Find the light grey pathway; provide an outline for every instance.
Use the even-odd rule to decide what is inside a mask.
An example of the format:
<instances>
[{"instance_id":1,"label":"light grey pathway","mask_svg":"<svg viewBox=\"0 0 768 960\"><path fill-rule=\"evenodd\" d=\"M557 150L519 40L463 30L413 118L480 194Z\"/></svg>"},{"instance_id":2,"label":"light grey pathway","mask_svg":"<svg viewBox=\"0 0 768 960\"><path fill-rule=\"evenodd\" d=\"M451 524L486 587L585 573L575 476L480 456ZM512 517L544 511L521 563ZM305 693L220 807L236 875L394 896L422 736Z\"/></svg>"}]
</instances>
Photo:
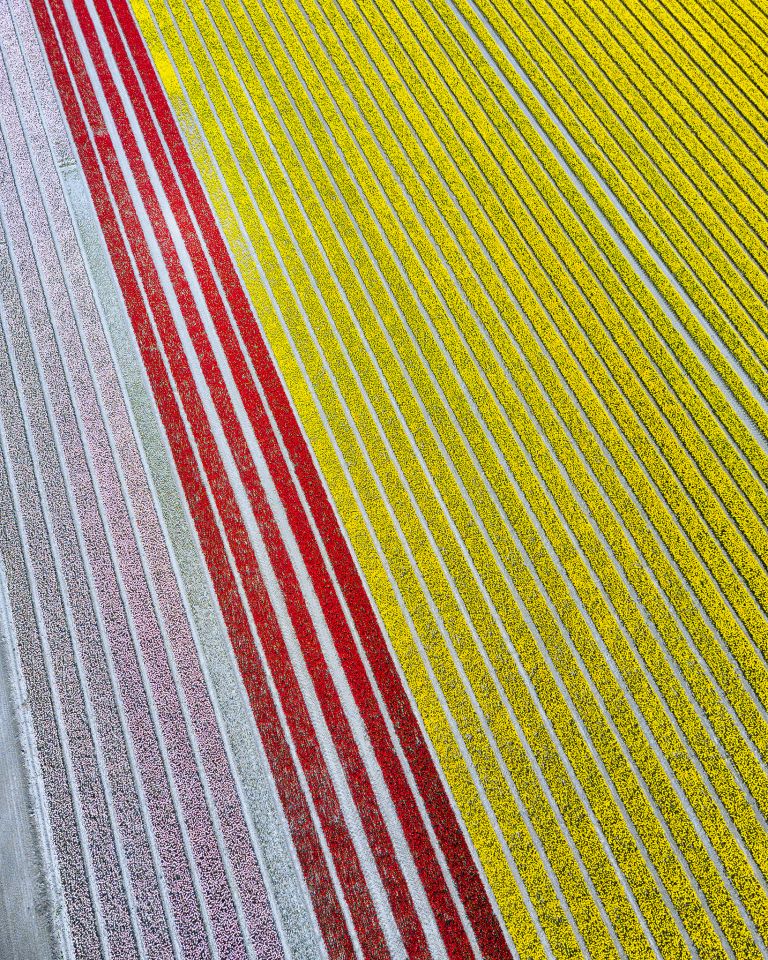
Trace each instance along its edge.
<instances>
[{"instance_id":1,"label":"light grey pathway","mask_svg":"<svg viewBox=\"0 0 768 960\"><path fill-rule=\"evenodd\" d=\"M22 745L23 739L21 708L12 649L12 624L0 568L0 881L0 959L5 960L50 960L58 954L53 948L49 904L42 880L43 870L32 797Z\"/></svg>"}]
</instances>

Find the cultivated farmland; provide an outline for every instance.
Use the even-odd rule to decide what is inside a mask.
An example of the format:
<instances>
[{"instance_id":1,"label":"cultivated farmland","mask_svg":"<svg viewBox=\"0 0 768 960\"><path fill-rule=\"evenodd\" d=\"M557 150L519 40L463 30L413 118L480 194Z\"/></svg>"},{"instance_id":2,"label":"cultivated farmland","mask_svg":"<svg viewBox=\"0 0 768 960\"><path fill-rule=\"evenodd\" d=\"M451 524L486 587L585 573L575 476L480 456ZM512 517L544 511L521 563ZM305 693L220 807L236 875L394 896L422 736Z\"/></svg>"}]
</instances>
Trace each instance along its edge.
<instances>
[{"instance_id":1,"label":"cultivated farmland","mask_svg":"<svg viewBox=\"0 0 768 960\"><path fill-rule=\"evenodd\" d=\"M752 0L8 0L2 100L7 200L7 397L0 490L18 526L4 530L10 618L23 619L49 585L36 632L18 633L19 671L41 696L32 711L44 784L56 873L77 956L160 956L758 958L768 953L768 18ZM48 492L26 504L23 477ZM41 261L48 306L30 280ZM74 851L58 815L80 831Z\"/></svg>"}]
</instances>

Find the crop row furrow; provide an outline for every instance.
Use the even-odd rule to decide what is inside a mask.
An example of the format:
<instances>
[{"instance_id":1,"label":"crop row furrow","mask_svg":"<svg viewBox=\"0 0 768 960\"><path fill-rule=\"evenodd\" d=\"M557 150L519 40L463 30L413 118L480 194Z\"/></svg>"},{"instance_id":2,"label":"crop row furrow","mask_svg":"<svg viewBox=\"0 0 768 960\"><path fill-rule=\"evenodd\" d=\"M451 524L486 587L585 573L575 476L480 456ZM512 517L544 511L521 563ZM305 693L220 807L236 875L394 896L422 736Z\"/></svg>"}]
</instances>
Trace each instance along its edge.
<instances>
[{"instance_id":1,"label":"crop row furrow","mask_svg":"<svg viewBox=\"0 0 768 960\"><path fill-rule=\"evenodd\" d=\"M728 123L734 112L732 105L728 111L715 91L708 90L706 96L678 64L686 63L682 52L674 59L652 43L652 25L639 5L633 12L625 7L625 18L618 17L600 0L574 6L586 36L581 47L642 119L640 130L658 166L672 184L681 186L692 210L706 213L709 204L717 214L714 223L721 221L729 228L728 248L737 258L735 263L746 270L759 290L765 283L766 254L760 239L766 225L764 213L764 175L759 168L762 134L737 134ZM642 47L625 25L631 15L649 40ZM754 175L748 171L757 157L758 166ZM739 246L743 245L749 256L745 259ZM763 268L756 270L750 258Z\"/></svg>"},{"instance_id":2,"label":"crop row furrow","mask_svg":"<svg viewBox=\"0 0 768 960\"><path fill-rule=\"evenodd\" d=\"M510 77L516 94L552 144L585 186L600 212L596 215L536 133L491 65L500 70L503 63L492 44L487 47L490 63L483 57L473 36L467 33L467 29L482 30L482 25L462 0L457 0L467 25L455 18L456 36L461 39L463 49L499 104L501 111L513 118L516 127L522 131L531 149L598 243L667 344L671 347L731 436L745 454L749 465L765 484L768 480L768 460L761 445L757 443L718 387L713 385L706 370L675 324L675 320L683 324L687 334L763 436L768 438L768 418L765 411L669 280L639 242L636 234L619 213L592 174L515 72ZM626 259L599 217L605 218L674 313L670 318L634 270L626 269ZM453 15L442 0L438 0L438 8L446 22ZM733 347L733 340L727 340L726 347Z\"/></svg>"},{"instance_id":3,"label":"crop row furrow","mask_svg":"<svg viewBox=\"0 0 768 960\"><path fill-rule=\"evenodd\" d=\"M731 484L733 475L744 476L747 487L753 494L759 508L758 517L765 515L765 501L761 489L750 483L751 478L747 472L738 468L741 462L730 456L728 466L731 467ZM616 315L608 313L609 329L612 337L619 343L623 342L625 355L630 356L638 353L636 341L628 341L621 325L616 324ZM658 402L665 402L664 392L666 388L664 381L649 367L642 367L637 372L638 378L645 382L652 381L655 388L652 395ZM632 304L621 296L621 288L614 286L614 298L626 317L632 317ZM720 482L719 488L729 506L738 517L739 506L730 499L727 484ZM711 453L706 446L699 446L699 453L700 461L706 469L711 461ZM668 401L666 408L669 412L671 421L680 419L679 415L680 411L674 400ZM493 136L493 129L487 127L485 131L485 138L491 140ZM720 443L716 449L723 450L727 455L730 451L727 445ZM661 362L667 359L663 350L657 352ZM456 83L451 86L454 91L460 87L460 82L457 76ZM571 238L580 239L578 233L572 228ZM651 343L649 349L653 347L653 338L648 335L645 343ZM586 255L590 253L588 245L582 244L579 249L586 250ZM694 406L695 415L700 418L702 410ZM722 439L715 435L714 439L716 443ZM445 63L445 70L450 70L449 64ZM681 381L680 389L685 390L684 385ZM669 363L664 372L670 371ZM641 329L642 333L646 333L647 328ZM686 432L680 431L684 438ZM759 532L760 525L756 528ZM762 536L758 531L757 536ZM544 191L547 186L545 182Z\"/></svg>"},{"instance_id":4,"label":"crop row furrow","mask_svg":"<svg viewBox=\"0 0 768 960\"><path fill-rule=\"evenodd\" d=\"M639 516L636 513L628 519L628 527L634 531L637 530L643 531L644 525ZM600 503L594 491L587 489L583 494L585 501L591 505L594 512L594 506ZM482 357L483 362L483 366L486 371L494 371L495 365L492 359L479 353L477 354ZM653 344L653 338L646 331L641 329L640 340L646 344ZM675 585L674 579L672 582L673 586L672 588L676 594L685 600L688 594L680 590L679 584ZM684 618L686 621L690 621L692 617L691 610L686 603L686 609ZM558 451L563 450L569 450L568 444L558 443ZM520 375L512 368L512 372L516 382L520 382ZM631 316L632 312L627 305L623 305L625 309L625 315ZM706 630L699 632L697 628L697 636L699 637L708 635L707 634ZM647 590L640 590L639 592L645 601L647 594ZM450 41L446 31L442 39L446 42ZM659 574L658 569L659 561L654 561L654 565L657 569L657 577ZM459 87L459 82L457 77L456 82L453 87L454 90ZM701 418L701 411L695 408L697 417ZM662 627L662 634L667 635L668 631L665 627ZM573 476L573 468L569 466L568 469L572 478ZM662 348L661 355L661 360L666 359ZM697 616L693 616L698 628L699 625ZM746 703L751 703L752 700L740 698ZM446 70L450 70L449 62L446 60ZM730 461L728 465L734 467L737 465ZM736 468L734 471L736 475L739 475L740 471ZM499 390L498 381L494 381L497 383L497 392L501 396ZM669 586L665 586L667 593L670 594ZM634 565L630 560L629 566L630 570ZM455 50L451 50L451 55L456 56ZM608 473L608 478L613 479L612 474ZM616 489L616 484L613 482L613 488ZM709 643L706 641L705 646L709 647ZM615 493L611 499L616 499ZM545 190L547 185L545 182L544 186ZM674 380L671 376L670 378L674 383ZM539 414L539 418L541 421L541 414ZM503 392L503 385L500 391ZM655 553L658 554L658 550L656 549ZM662 564L662 569L666 573L663 566ZM603 522L603 526L605 527L605 522ZM473 348L477 351L477 347ZM761 494L761 490L757 492ZM670 368L667 365L667 370ZM625 501L628 498L624 497ZM668 579L666 583L670 582ZM673 372L675 372L673 367Z\"/></svg>"},{"instance_id":5,"label":"crop row furrow","mask_svg":"<svg viewBox=\"0 0 768 960\"><path fill-rule=\"evenodd\" d=\"M737 266L723 250L726 239L722 229L700 204L695 211L680 200L688 191L678 168L670 170L663 152L644 135L632 104L627 103L618 91L609 89L603 71L596 68L592 59L579 52L578 32L583 38L584 32L573 23L573 32L562 24L562 17L547 16L546 11L541 14L542 29L536 30L532 52L538 48L544 53L540 63L554 62L553 79L572 91L572 105L586 129L608 150L610 162L619 170L626 183L633 186L646 209L696 273L700 281L723 310L763 365L767 360L765 333L768 328L768 309L757 291L746 282L743 263ZM513 10L528 32L536 19L536 8L523 0L498 4L499 14L508 21ZM653 150L655 158L645 154L645 149Z\"/></svg>"},{"instance_id":6,"label":"crop row furrow","mask_svg":"<svg viewBox=\"0 0 768 960\"><path fill-rule=\"evenodd\" d=\"M707 4L696 0L689 0L688 4L679 0L670 0L669 7L650 0L643 0L643 5L656 22L676 41L675 52L682 52L685 62L690 62L701 83L714 85L725 101L738 109L740 117L733 118L737 124L748 123L758 134L766 132L766 81L768 74L765 39L762 44L757 30L736 4L727 3L725 10L718 5L717 13L707 9ZM765 159L758 154L754 159L765 167ZM663 34L654 27L654 33L661 41Z\"/></svg>"},{"instance_id":7,"label":"crop row furrow","mask_svg":"<svg viewBox=\"0 0 768 960\"><path fill-rule=\"evenodd\" d=\"M446 205L442 208L446 218L452 217L455 232L458 236L462 231L466 235L466 229L460 220L455 217L455 210L451 209L450 205ZM555 300L550 295L549 300L550 309L554 310L559 320L564 320L567 326L570 319L569 313L561 308L559 302ZM527 253L526 246L526 236L519 234L520 238L520 242L516 244L514 248L518 259L522 258L523 253ZM536 273L540 277L542 276L541 269L536 261L532 260L530 256L526 256L527 271ZM656 455L656 461L665 471L664 478L661 482L663 486L666 480L666 486L669 491L674 489L668 485L674 481L668 469L664 467ZM504 298L504 292L497 294L495 302L502 311L508 303ZM636 430L634 430L634 435L639 437L638 441L644 448L648 449L648 443L645 437ZM590 350L591 347L584 337L575 341L582 349ZM729 580L738 594L741 588L740 582L735 577L730 577ZM515 283L517 279L517 275L507 270L505 278L508 282ZM697 539L708 549L712 547L707 538L700 534ZM716 508L712 515L715 519L715 523L721 525L722 523L722 514L718 515ZM692 522L696 515L695 511L691 510L683 503L683 508L687 510L687 516L692 518ZM724 572L719 570L714 574L722 580L729 576ZM463 197L467 198L468 204L472 204L472 199L465 189L463 192ZM630 388L637 388L635 384L625 376L624 379ZM746 604L745 610L749 610L750 602L742 592L741 599L745 600ZM500 253L495 260L499 268L504 258ZM631 420L627 420L627 415L631 416L630 409L622 408L625 412L625 421L631 424ZM759 614L755 620L755 615L752 613L752 620L753 624L759 623ZM586 369L590 370L594 364L587 361L585 365ZM672 503L679 499L679 495L672 493ZM751 563L743 553L741 559L748 564ZM756 582L759 584L760 580L760 576L759 571L753 571L758 578ZM547 297L546 287L543 287L543 296ZM687 467L687 461L683 461L683 468ZM713 564L716 568L720 568L720 563ZM690 470L688 470L688 478L692 477ZM734 550L739 549L732 543ZM461 190L461 185L458 183L458 189ZM489 199L489 205L492 204L492 199ZM486 279L486 287L490 284ZM759 629L755 631L759 636ZM481 265L483 261L477 261ZM568 282L567 276L564 282ZM571 322L571 330L574 326ZM547 342L546 336L543 341ZM429 132L425 130L425 135ZM653 449L651 453L656 453ZM696 483L695 479L691 481ZM748 617L751 615L747 612Z\"/></svg>"},{"instance_id":8,"label":"crop row furrow","mask_svg":"<svg viewBox=\"0 0 768 960\"><path fill-rule=\"evenodd\" d=\"M600 502L596 498L596 492L588 489L582 492L586 503L589 503L594 513L594 505ZM648 585L643 589L639 589L639 594L646 603L648 596L654 597L653 592L648 590ZM551 468L542 472L545 477L558 477L556 470L553 464ZM667 636L669 631L668 623L664 622L659 624L662 635ZM449 75L451 70L450 61L446 59L443 65L447 75ZM484 369L493 369L493 364L484 359ZM456 90L460 83L457 76L451 89ZM625 568L634 566L630 558L624 563ZM630 528L636 529L637 525L637 518L634 518ZM624 556L628 558L632 555L625 552ZM573 477L573 470L569 467L569 472ZM749 755L749 750L744 753ZM602 526L605 528L605 521Z\"/></svg>"},{"instance_id":9,"label":"crop row furrow","mask_svg":"<svg viewBox=\"0 0 768 960\"><path fill-rule=\"evenodd\" d=\"M768 380L764 366L738 328L738 321L743 320L751 330L752 338L758 336L751 321L709 266L708 286L693 272L695 264L703 261L694 246L675 226L666 207L651 195L631 162L621 153L611 160L606 149L613 139L611 131L602 125L576 91L566 99L552 78L558 78L559 63L541 46L524 19L510 7L501 15L494 5L478 0L477 7L506 47L516 58L558 119L608 188L618 198L638 229L649 242L706 320L764 398L768 396ZM553 142L563 144L562 130L542 110L542 105L527 87L519 92L535 116L543 122ZM679 295L647 255L638 250L637 255L658 286L672 302L679 301ZM590 192L612 224L622 219L598 185ZM494 59L506 80L520 90L520 82L502 51ZM482 37L487 32L485 27L463 0L456 0L457 5ZM564 154L569 157L569 164L581 174L584 165L569 145L564 145ZM764 410L758 410L747 395L743 400L756 422L764 421ZM633 228L625 222L620 228L623 238L636 251L639 244L629 236ZM587 173L583 179L594 182L593 174ZM743 398L746 390L736 387Z\"/></svg>"},{"instance_id":10,"label":"crop row furrow","mask_svg":"<svg viewBox=\"0 0 768 960\"><path fill-rule=\"evenodd\" d=\"M464 30L455 32L461 41L461 51L470 59L463 76L472 88L479 105L485 103L492 124L482 124L482 116L475 126L492 145L501 135L548 206L557 216L608 292L637 338L637 344L628 352L647 351L683 406L690 411L693 423L699 425L731 476L736 478L760 517L765 516L765 496L762 487L754 481L752 473L757 462L759 475L765 471L765 455L759 446L749 439L743 424L736 416L695 356L676 332L658 303L627 263L596 216L538 139L515 102L492 82L494 76L482 71L483 64L470 40L465 40ZM450 16L441 4L442 21L429 6L419 12L428 18L431 28L440 30L443 43L451 47L451 56L455 56L454 36L441 25ZM604 260L597 256L579 228L579 221L587 228L622 283L617 283ZM473 66L492 84L485 88L473 82ZM728 433L747 456L744 461L730 448ZM490 90L502 99L498 109L488 102L487 94ZM720 419L726 432L724 437L713 419L712 413ZM660 332L656 336L646 320L646 315ZM678 359L678 367L669 355L670 348ZM692 389L691 378L696 384L702 396ZM521 140L514 137L513 130L521 130ZM512 118L514 127L504 123L507 117ZM560 201L555 186L565 202Z\"/></svg>"}]
</instances>

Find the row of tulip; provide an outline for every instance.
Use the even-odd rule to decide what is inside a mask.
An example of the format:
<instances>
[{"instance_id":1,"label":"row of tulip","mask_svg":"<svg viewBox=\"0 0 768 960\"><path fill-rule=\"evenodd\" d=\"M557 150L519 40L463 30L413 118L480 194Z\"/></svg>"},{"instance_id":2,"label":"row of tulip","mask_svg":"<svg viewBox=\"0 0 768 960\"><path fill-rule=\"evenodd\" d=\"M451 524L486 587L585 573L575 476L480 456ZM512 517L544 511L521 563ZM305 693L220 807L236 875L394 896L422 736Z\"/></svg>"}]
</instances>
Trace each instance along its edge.
<instances>
[{"instance_id":1,"label":"row of tulip","mask_svg":"<svg viewBox=\"0 0 768 960\"><path fill-rule=\"evenodd\" d=\"M765 290L765 274L756 269L750 257L765 268L766 254L758 239L765 227L764 206L766 172L757 159L762 138L733 108L741 102L746 112L750 102L731 88L733 100L727 108L724 96L685 52L679 30L668 52L663 44L664 28L677 22L668 14L661 24L639 3L631 11L624 5L615 12L600 0L590 0L573 6L569 17L559 4L551 8L557 11L558 36L568 37L571 32L578 45L569 44L591 79L600 79L600 89L622 122L692 210L701 216L702 225L713 224L714 235L725 225L724 249L760 292ZM745 256L741 243L751 256Z\"/></svg>"},{"instance_id":2,"label":"row of tulip","mask_svg":"<svg viewBox=\"0 0 768 960\"><path fill-rule=\"evenodd\" d=\"M724 451L731 459L725 460L731 472L729 476L743 478L745 486L749 490L750 498L757 504L758 510L758 516L762 516L764 508L761 505L761 498L760 487L752 485L750 489L751 482L749 472L745 470L743 464L740 472L738 467L739 461L733 457L733 453L728 453L727 439L717 432L717 425L713 422L707 426L707 437L721 456L724 454L720 451ZM724 476L719 483L719 490L724 502L727 506L730 514L734 514L738 517L742 506L730 497ZM646 325L644 333L647 335L640 337L642 344L650 350L655 348L654 359L664 360L663 345L654 341L653 337L647 336L648 327ZM760 467L763 459L759 450L749 450L755 454L753 462L756 466ZM669 377L673 385L676 381L684 390L683 379L679 373ZM705 418L701 418L701 407L697 410L694 406L694 414L699 425L705 422ZM758 614L753 621L755 629L759 633L760 615ZM729 617L717 626L722 626L727 632L727 624ZM673 403L668 406L668 408L674 416L675 411ZM701 446L700 449L703 456L706 456L706 446ZM623 279L629 275L630 280L631 276L630 271L625 271ZM661 312L657 310L654 320L661 316ZM615 327L611 332L611 338L615 337ZM674 368L668 365L668 369L674 374ZM757 532L758 537L762 536L758 525ZM706 604L706 596L701 596L702 601ZM630 320L632 318L631 310L627 315ZM592 221L592 225L594 228L595 221L593 216ZM636 348L634 352L635 356L639 352ZM700 541L703 543L705 538L703 536ZM715 459L710 456L709 460L713 461ZM657 378L656 385L660 382ZM574 206L576 198L572 197L574 201ZM662 393L661 398L665 399ZM598 235L600 231L595 231ZM716 517L716 512L712 515ZM718 522L715 518L714 523Z\"/></svg>"},{"instance_id":3,"label":"row of tulip","mask_svg":"<svg viewBox=\"0 0 768 960\"><path fill-rule=\"evenodd\" d=\"M636 112L640 98L635 94L631 102L606 80L605 73L610 64L602 61L599 69L591 57L578 54L580 48L570 29L562 23L568 12L564 9L561 17L544 16L547 29L537 30L530 46L522 29L518 34L554 84L562 91L569 91L569 102L580 123L607 154L620 178L630 187L661 230L668 246L672 245L693 270L696 278L761 363L765 364L766 307L759 290L746 281L754 264L741 256L742 230L728 242L722 223L708 213L708 202L701 202L692 210L680 197L691 195L686 180L678 167L672 169L664 150L674 150L683 125L668 108L666 121L674 127L675 137L667 136L662 146L646 134ZM535 17L530 4L521 2L496 4L501 19L524 24L529 33ZM718 193L710 187L706 200L712 202ZM689 161L685 172L689 176L693 168ZM659 254L666 259L664 250L658 248Z\"/></svg>"},{"instance_id":4,"label":"row of tulip","mask_svg":"<svg viewBox=\"0 0 768 960\"><path fill-rule=\"evenodd\" d=\"M764 134L766 129L766 95L764 87L766 71L761 65L761 58L765 55L754 27L737 4L728 3L725 9L707 10L706 5L693 1L687 6L679 0L670 0L665 4L650 0L639 9L644 18L651 17L650 24L655 36L663 39L665 33L677 43L673 46L664 40L665 48L674 49L675 61L680 64L697 87L707 90L740 135L754 144L754 133ZM759 152L748 165L761 160ZM727 107L728 102L737 108L737 114Z\"/></svg>"},{"instance_id":5,"label":"row of tulip","mask_svg":"<svg viewBox=\"0 0 768 960\"><path fill-rule=\"evenodd\" d=\"M572 133L579 148L584 150L584 160L564 136L562 130L515 71L509 70L506 57L489 42L488 49L498 70L515 90L574 172L588 188L601 213L608 221L670 306L695 343L764 436L768 427L764 411L743 381L734 371L717 345L698 321L685 299L641 243L633 230L616 209L605 187L617 198L642 233L662 255L663 259L681 283L694 308L700 311L704 320L716 330L725 348L764 394L767 384L764 372L748 348L727 323L713 302L696 282L688 266L649 215L634 191L608 161L596 143L584 133L579 120L572 111L570 99L566 100L539 67L546 58L539 50L533 58L519 38L525 35L525 23L517 21L517 30L510 30L508 21L491 6L483 11L490 25L544 95L550 107ZM472 28L483 35L485 28L482 21L464 0L457 0L457 6Z\"/></svg>"},{"instance_id":6,"label":"row of tulip","mask_svg":"<svg viewBox=\"0 0 768 960\"><path fill-rule=\"evenodd\" d=\"M454 159L457 154L457 152L452 145L450 152L451 154ZM389 19L388 17L388 21L391 25L392 21L391 16ZM550 269L549 272L551 276L552 272L554 272Z\"/></svg>"},{"instance_id":7,"label":"row of tulip","mask_svg":"<svg viewBox=\"0 0 768 960\"><path fill-rule=\"evenodd\" d=\"M681 369L672 361L662 339L655 335L642 313L635 308L613 276L598 259L592 258L591 265L608 290L642 346L654 360L679 399L689 408L693 421L704 427L705 435L731 472L731 476L739 479L753 503L757 503L762 515L766 512L760 489L733 450L717 421L702 402ZM577 212L592 234L610 254L609 238L605 231L599 231L599 223L557 164L550 162L546 169L562 192L567 204L562 205L570 235L578 242L580 234L573 218L567 219L570 210ZM685 608L678 611L684 620L692 625L696 639L704 639L704 648L711 648L703 622L691 608L687 592L681 591L674 577L670 577L665 558L650 541L652 564L670 599L680 596ZM527 164L526 169L542 195L551 203L556 203L551 184L535 164ZM653 298L645 297L639 302L659 325L665 316ZM506 102L504 106L517 129L526 130L525 118L512 102ZM624 514L629 529L635 530L642 527L639 514L630 506L630 514ZM459 49L455 44L449 50L449 56L457 60L463 52L474 50L470 44ZM736 652L738 660L749 661L748 648L741 642ZM751 699L740 692L737 698L749 713L753 708ZM654 372L646 364L638 373L642 381ZM637 283L631 286L627 285L633 293L647 291L642 284ZM625 267L622 278L630 281L637 276ZM450 46L454 38L445 31L444 42ZM528 142L536 150L536 141L528 132ZM719 396L709 380L710 396ZM667 402L667 407L674 417L675 404ZM539 146L539 155L545 162L548 158ZM612 336L618 341L622 333L612 331ZM581 244L588 257L590 253L589 245ZM595 502L590 491L586 496L589 503ZM665 625L661 631L666 637L670 631ZM720 657L723 653L715 646L715 656ZM516 154L526 160L525 152L521 150ZM690 359L693 367L695 357L691 354L684 359ZM740 635L738 631L733 638L738 644ZM759 672L754 680L759 690ZM722 681L722 669L715 671ZM646 590L638 588L640 594L645 596ZM630 356L640 351L627 350ZM622 266L613 256L611 262ZM465 75L471 76L469 64ZM728 615L723 622L727 625L730 619ZM441 24L436 17L432 23ZM509 145L514 149L515 140Z\"/></svg>"}]
</instances>

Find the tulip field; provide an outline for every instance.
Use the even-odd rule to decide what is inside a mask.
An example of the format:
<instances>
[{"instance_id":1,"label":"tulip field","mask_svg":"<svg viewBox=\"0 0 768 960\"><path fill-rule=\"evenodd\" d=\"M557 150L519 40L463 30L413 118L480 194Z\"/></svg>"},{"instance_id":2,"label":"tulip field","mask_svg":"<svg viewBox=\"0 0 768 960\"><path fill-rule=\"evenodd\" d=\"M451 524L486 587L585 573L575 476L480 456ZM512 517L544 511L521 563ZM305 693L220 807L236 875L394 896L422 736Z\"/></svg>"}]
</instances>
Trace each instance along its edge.
<instances>
[{"instance_id":1,"label":"tulip field","mask_svg":"<svg viewBox=\"0 0 768 960\"><path fill-rule=\"evenodd\" d=\"M88 960L475 958L768 958L768 12L755 0L4 0L0 0L0 670L0 757L9 787L0 872L22 878L0 897L0 957Z\"/></svg>"}]
</instances>

